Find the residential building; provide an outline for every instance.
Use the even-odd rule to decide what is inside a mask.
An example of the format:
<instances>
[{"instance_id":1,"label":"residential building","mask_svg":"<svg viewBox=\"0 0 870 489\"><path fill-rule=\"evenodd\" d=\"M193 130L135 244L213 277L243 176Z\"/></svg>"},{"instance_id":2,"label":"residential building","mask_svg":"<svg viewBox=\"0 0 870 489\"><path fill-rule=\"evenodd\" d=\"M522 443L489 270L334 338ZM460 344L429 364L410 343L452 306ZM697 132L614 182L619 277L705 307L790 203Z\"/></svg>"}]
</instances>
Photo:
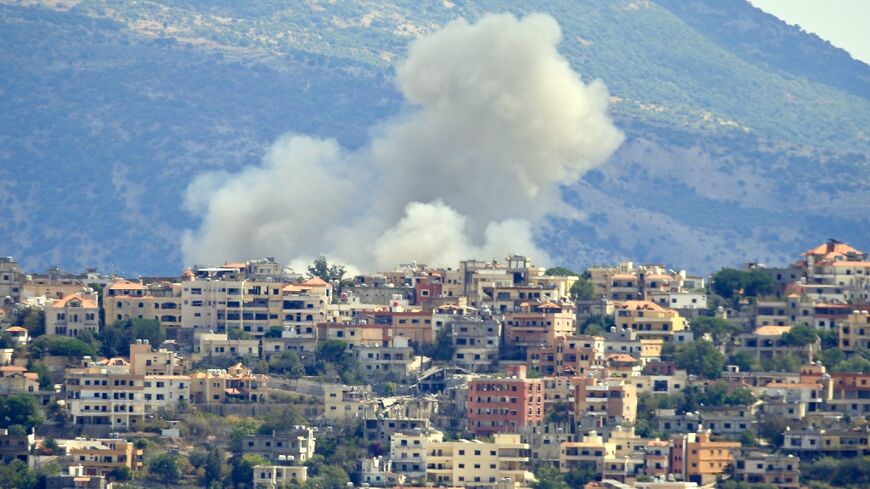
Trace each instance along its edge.
<instances>
[{"instance_id":1,"label":"residential building","mask_svg":"<svg viewBox=\"0 0 870 489\"><path fill-rule=\"evenodd\" d=\"M46 307L45 315L46 321L46 336L61 336L76 337L85 330L97 336L100 330L98 297L97 293L77 293L52 302Z\"/></svg>"},{"instance_id":2,"label":"residential building","mask_svg":"<svg viewBox=\"0 0 870 489\"><path fill-rule=\"evenodd\" d=\"M786 489L798 489L800 485L799 477L800 473L800 459L791 455L773 454L758 450L746 450L738 454L735 461L733 475L735 481L753 484L767 484Z\"/></svg>"},{"instance_id":3,"label":"residential building","mask_svg":"<svg viewBox=\"0 0 870 489\"><path fill-rule=\"evenodd\" d=\"M355 421L360 422L368 415L373 412L377 405L377 401L373 398L370 386L347 386L339 384L324 384L324 418L331 421Z\"/></svg>"},{"instance_id":4,"label":"residential building","mask_svg":"<svg viewBox=\"0 0 870 489\"><path fill-rule=\"evenodd\" d=\"M438 486L451 487L471 487L485 489L496 489L503 480L507 479L521 487L527 487L534 479L533 474L526 469L529 459L529 446L520 442L520 435L510 434L494 434L494 442L472 441L467 440L435 442L427 444L425 453L426 471L426 483Z\"/></svg>"},{"instance_id":5,"label":"residential building","mask_svg":"<svg viewBox=\"0 0 870 489\"><path fill-rule=\"evenodd\" d=\"M853 311L848 317L837 322L838 328L838 336L839 348L845 352L853 352L870 348L870 311L864 309Z\"/></svg>"},{"instance_id":6,"label":"residential building","mask_svg":"<svg viewBox=\"0 0 870 489\"><path fill-rule=\"evenodd\" d=\"M132 374L128 363L122 359L112 359L102 364L91 362L87 358L84 367L66 369L65 378L66 404L74 425L101 425L108 426L115 430L137 430L144 426L145 407L144 390L144 375Z\"/></svg>"},{"instance_id":7,"label":"residential building","mask_svg":"<svg viewBox=\"0 0 870 489\"><path fill-rule=\"evenodd\" d=\"M786 343L783 336L793 328L789 325L783 326L768 325L757 327L753 332L741 334L736 337L733 346L735 350L751 354L760 360L772 358L778 356L790 355L807 358L812 350L818 350L817 345L801 346L793 346Z\"/></svg>"},{"instance_id":8,"label":"residential building","mask_svg":"<svg viewBox=\"0 0 870 489\"><path fill-rule=\"evenodd\" d=\"M155 351L147 339L145 340L138 340L133 344L130 345L130 369L132 374L157 375L180 375L184 373L185 368L184 359L175 352L161 348Z\"/></svg>"},{"instance_id":9,"label":"residential building","mask_svg":"<svg viewBox=\"0 0 870 489\"><path fill-rule=\"evenodd\" d=\"M544 418L543 383L541 379L532 379L526 378L526 365L514 365L509 367L508 377L504 378L485 377L472 380L469 384L467 410L470 430L479 435L503 432L514 432L523 426L540 423Z\"/></svg>"},{"instance_id":10,"label":"residential building","mask_svg":"<svg viewBox=\"0 0 870 489\"><path fill-rule=\"evenodd\" d=\"M390 342L384 345L361 345L351 349L362 369L374 376L381 377L388 376L405 377L415 372L421 371L423 366L423 357L415 355L413 349L409 344L408 339L404 337L393 337Z\"/></svg>"},{"instance_id":11,"label":"residential building","mask_svg":"<svg viewBox=\"0 0 870 489\"><path fill-rule=\"evenodd\" d=\"M103 304L106 325L110 325L116 321L128 319L153 319L159 321L161 326L165 327L170 338L175 338L177 330L182 326L182 284L162 281L145 285L127 280L117 280L105 288Z\"/></svg>"},{"instance_id":12,"label":"residential building","mask_svg":"<svg viewBox=\"0 0 870 489\"><path fill-rule=\"evenodd\" d=\"M58 445L63 448L72 463L83 467L83 474L90 476L99 476L108 477L113 470L124 466L132 471L140 470L144 465L143 450L135 447L134 443L121 439L99 439L77 438L70 440L57 440Z\"/></svg>"},{"instance_id":13,"label":"residential building","mask_svg":"<svg viewBox=\"0 0 870 489\"><path fill-rule=\"evenodd\" d=\"M274 432L270 434L261 434L247 435L242 438L242 449L245 454L257 454L276 464L281 461L292 462L296 465L302 465L314 455L316 443L316 439L313 428L306 426L296 426L292 430L284 432Z\"/></svg>"},{"instance_id":14,"label":"residential building","mask_svg":"<svg viewBox=\"0 0 870 489\"><path fill-rule=\"evenodd\" d=\"M4 464L9 464L14 461L17 460L28 464L30 454L35 445L35 436L33 433L25 434L17 434L11 433L5 427L0 430L0 461Z\"/></svg>"},{"instance_id":15,"label":"residential building","mask_svg":"<svg viewBox=\"0 0 870 489\"><path fill-rule=\"evenodd\" d=\"M362 483L371 487L399 487L403 486L406 478L404 474L394 472L392 466L390 459L380 456L375 457L369 457L362 459L362 464L360 474Z\"/></svg>"},{"instance_id":16,"label":"residential building","mask_svg":"<svg viewBox=\"0 0 870 489\"><path fill-rule=\"evenodd\" d=\"M22 291L23 277L20 271L18 262L11 257L0 257L0 306L6 306L15 303L21 302L22 296Z\"/></svg>"},{"instance_id":17,"label":"residential building","mask_svg":"<svg viewBox=\"0 0 870 489\"><path fill-rule=\"evenodd\" d=\"M602 422L611 424L632 423L636 420L637 400L636 388L630 380L614 378L600 378L588 375L575 379L574 408L575 419L579 419L587 415L602 418Z\"/></svg>"},{"instance_id":18,"label":"residential building","mask_svg":"<svg viewBox=\"0 0 870 489\"><path fill-rule=\"evenodd\" d=\"M307 481L307 473L308 467L294 464L290 461L282 461L284 465L267 465L263 466L259 465L253 467L253 479L252 481L254 489L277 489L297 483L301 485Z\"/></svg>"},{"instance_id":19,"label":"residential building","mask_svg":"<svg viewBox=\"0 0 870 489\"><path fill-rule=\"evenodd\" d=\"M404 474L408 479L417 480L425 477L426 470L425 457L426 448L433 443L439 443L443 441L443 433L436 429L423 429L400 431L393 432L389 439L390 457L393 472Z\"/></svg>"},{"instance_id":20,"label":"residential building","mask_svg":"<svg viewBox=\"0 0 870 489\"><path fill-rule=\"evenodd\" d=\"M615 305L614 319L617 328L634 331L639 339L659 339L665 342L673 341L675 333L683 331L686 325L684 318L675 311L671 309L664 308L653 302L645 300L628 300Z\"/></svg>"},{"instance_id":21,"label":"residential building","mask_svg":"<svg viewBox=\"0 0 870 489\"><path fill-rule=\"evenodd\" d=\"M604 473L604 468L605 460L615 460L616 448L615 444L606 442L603 436L595 431L592 431L587 434L577 441L567 442L561 442L560 447L559 468L562 473L569 472L574 469L579 469L590 468L599 473Z\"/></svg>"},{"instance_id":22,"label":"residential building","mask_svg":"<svg viewBox=\"0 0 870 489\"><path fill-rule=\"evenodd\" d=\"M546 376L573 376L585 374L591 367L599 367L604 365L604 338L594 336L574 335L555 338L552 344L529 347L527 351L527 364L530 370Z\"/></svg>"},{"instance_id":23,"label":"residential building","mask_svg":"<svg viewBox=\"0 0 870 489\"><path fill-rule=\"evenodd\" d=\"M503 327L504 343L513 347L527 348L543 345L551 345L555 343L556 338L568 336L575 334L576 328L576 318L573 303L557 303L553 302L537 303L523 302L517 310L504 313L504 323Z\"/></svg>"},{"instance_id":24,"label":"residential building","mask_svg":"<svg viewBox=\"0 0 870 489\"><path fill-rule=\"evenodd\" d=\"M239 363L227 369L210 369L205 372L198 372L191 375L190 395L192 403L201 404L221 404L230 400L246 402L260 402L266 400L266 383L268 379L268 375L255 374L243 365Z\"/></svg>"},{"instance_id":25,"label":"residential building","mask_svg":"<svg viewBox=\"0 0 870 489\"><path fill-rule=\"evenodd\" d=\"M734 461L733 452L741 447L740 442L711 441L709 432L703 431L700 427L697 433L686 433L675 436L672 440L671 472L680 476L684 480L704 485L712 482L732 468Z\"/></svg>"},{"instance_id":26,"label":"residential building","mask_svg":"<svg viewBox=\"0 0 870 489\"><path fill-rule=\"evenodd\" d=\"M199 339L195 343L193 354L193 360L198 361L204 358L224 357L237 358L241 357L256 358L260 356L260 342L256 339L230 339L229 335L225 333L202 332L194 336Z\"/></svg>"},{"instance_id":27,"label":"residential building","mask_svg":"<svg viewBox=\"0 0 870 489\"><path fill-rule=\"evenodd\" d=\"M9 326L4 331L15 344L20 345L26 345L30 340L30 338L28 330L22 327L18 326Z\"/></svg>"}]
</instances>

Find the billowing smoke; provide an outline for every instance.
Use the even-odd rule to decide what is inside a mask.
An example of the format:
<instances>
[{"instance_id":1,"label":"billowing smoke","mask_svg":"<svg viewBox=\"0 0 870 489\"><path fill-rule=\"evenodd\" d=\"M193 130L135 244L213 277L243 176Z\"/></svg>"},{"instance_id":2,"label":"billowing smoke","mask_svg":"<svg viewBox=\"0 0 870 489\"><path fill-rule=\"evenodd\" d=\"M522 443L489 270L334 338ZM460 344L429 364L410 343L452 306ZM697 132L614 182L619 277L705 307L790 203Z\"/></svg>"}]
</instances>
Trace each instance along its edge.
<instances>
[{"instance_id":1,"label":"billowing smoke","mask_svg":"<svg viewBox=\"0 0 870 489\"><path fill-rule=\"evenodd\" d=\"M558 185L573 183L589 169L605 161L624 139L607 114L608 92L600 81L585 85L557 50L560 29L551 17L537 14L518 19L510 15L489 15L472 25L462 20L452 22L441 30L414 42L397 70L398 84L408 104L402 114L375 128L371 145L357 151L344 151L335 141L284 135L270 148L262 165L243 170L240 174L210 173L197 177L187 190L187 209L203 219L200 228L183 235L183 252L188 263L216 263L255 256L277 256L285 260L324 254L337 261L352 263L364 269L385 268L413 260L434 265L455 265L460 258L498 258L509 252L528 253L540 263L549 259L532 240L539 220L547 214L566 213Z\"/></svg>"}]
</instances>

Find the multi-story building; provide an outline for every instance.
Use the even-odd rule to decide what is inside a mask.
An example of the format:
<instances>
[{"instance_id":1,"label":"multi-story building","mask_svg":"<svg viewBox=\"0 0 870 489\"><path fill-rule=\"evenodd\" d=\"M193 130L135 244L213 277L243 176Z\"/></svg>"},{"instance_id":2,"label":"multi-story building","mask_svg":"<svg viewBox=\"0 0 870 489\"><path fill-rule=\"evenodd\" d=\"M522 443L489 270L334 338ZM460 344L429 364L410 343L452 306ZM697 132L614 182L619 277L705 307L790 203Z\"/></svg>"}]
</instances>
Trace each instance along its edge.
<instances>
[{"instance_id":1,"label":"multi-story building","mask_svg":"<svg viewBox=\"0 0 870 489\"><path fill-rule=\"evenodd\" d=\"M414 417L409 417L402 414L391 416L375 416L366 418L363 425L363 436L367 441L385 444L389 443L394 434L401 433L416 433L430 429L430 422L428 418Z\"/></svg>"},{"instance_id":2,"label":"multi-story building","mask_svg":"<svg viewBox=\"0 0 870 489\"><path fill-rule=\"evenodd\" d=\"M660 339L667 343L673 340L675 333L683 331L685 327L685 320L675 310L664 308L653 302L645 300L628 300L615 305L614 319L617 328L634 331L639 339Z\"/></svg>"},{"instance_id":3,"label":"multi-story building","mask_svg":"<svg viewBox=\"0 0 870 489\"><path fill-rule=\"evenodd\" d=\"M191 375L191 383L190 390L191 402L198 404L220 404L231 400L247 402L260 402L266 400L266 384L269 376L253 373L243 365L239 363L227 369L210 369L205 372L198 372Z\"/></svg>"},{"instance_id":4,"label":"multi-story building","mask_svg":"<svg viewBox=\"0 0 870 489\"><path fill-rule=\"evenodd\" d=\"M504 322L503 329L505 345L524 348L545 345L551 345L555 343L556 338L568 336L575 334L576 328L576 319L574 306L570 303L557 303L553 302L535 303L526 302L521 304L518 310L504 313Z\"/></svg>"},{"instance_id":5,"label":"multi-story building","mask_svg":"<svg viewBox=\"0 0 870 489\"><path fill-rule=\"evenodd\" d=\"M176 410L180 404L190 403L191 379L188 375L171 375L157 374L155 375L146 375L144 379L144 387L142 396L145 404L144 408L146 413L167 411L171 412Z\"/></svg>"},{"instance_id":6,"label":"multi-story building","mask_svg":"<svg viewBox=\"0 0 870 489\"><path fill-rule=\"evenodd\" d=\"M544 416L543 383L542 379L532 379L526 378L526 365L511 365L508 371L509 378L501 378L485 377L472 380L469 384L467 410L470 430L477 434L487 434L503 432L514 432L524 426L541 423Z\"/></svg>"},{"instance_id":7,"label":"multi-story building","mask_svg":"<svg viewBox=\"0 0 870 489\"><path fill-rule=\"evenodd\" d=\"M185 368L185 359L178 355L176 352L162 348L154 350L147 339L145 340L138 340L133 344L130 345L130 369L133 374L156 375L183 375Z\"/></svg>"},{"instance_id":8,"label":"multi-story building","mask_svg":"<svg viewBox=\"0 0 870 489\"><path fill-rule=\"evenodd\" d=\"M493 442L473 441L466 440L434 442L427 444L425 452L426 472L426 483L438 486L453 487L471 487L483 489L496 489L505 479L526 488L534 479L533 474L526 469L529 459L529 445L520 442L520 435L508 434L495 434Z\"/></svg>"},{"instance_id":9,"label":"multi-story building","mask_svg":"<svg viewBox=\"0 0 870 489\"><path fill-rule=\"evenodd\" d=\"M27 464L29 460L30 453L35 446L35 436L33 433L27 434L19 434L11 433L8 429L4 428L0 430L0 461L3 464L9 464L14 461L18 460Z\"/></svg>"},{"instance_id":10,"label":"multi-story building","mask_svg":"<svg viewBox=\"0 0 870 489\"><path fill-rule=\"evenodd\" d=\"M127 319L153 319L159 321L161 326L165 327L170 338L175 338L177 330L182 326L182 285L178 283L164 282L157 282L145 285L127 280L117 280L105 288L103 304L106 325L117 321Z\"/></svg>"},{"instance_id":11,"label":"multi-story building","mask_svg":"<svg viewBox=\"0 0 870 489\"><path fill-rule=\"evenodd\" d=\"M261 455L272 463L283 461L293 462L297 465L302 465L310 459L314 454L316 443L316 439L313 428L306 426L297 426L292 430L285 432L274 432L270 434L258 434L243 436L242 441L242 449L245 454L254 454Z\"/></svg>"},{"instance_id":12,"label":"multi-story building","mask_svg":"<svg viewBox=\"0 0 870 489\"><path fill-rule=\"evenodd\" d=\"M580 419L587 415L602 418L602 422L611 424L632 423L636 420L637 400L636 387L628 379L607 378L603 379L587 375L574 380L574 409L575 419Z\"/></svg>"},{"instance_id":13,"label":"multi-story building","mask_svg":"<svg viewBox=\"0 0 870 489\"><path fill-rule=\"evenodd\" d=\"M416 356L407 339L403 337L395 337L386 345L360 345L352 349L352 353L356 356L361 368L372 375L380 377L389 376L404 377L412 373L422 371L422 357Z\"/></svg>"},{"instance_id":14,"label":"multi-story building","mask_svg":"<svg viewBox=\"0 0 870 489\"><path fill-rule=\"evenodd\" d=\"M10 303L20 303L22 296L22 289L23 277L20 271L18 263L11 257L0 257L0 306L7 306L7 301Z\"/></svg>"},{"instance_id":15,"label":"multi-story building","mask_svg":"<svg viewBox=\"0 0 870 489\"><path fill-rule=\"evenodd\" d=\"M112 471L118 468L125 467L133 471L141 469L144 465L143 450L135 447L134 443L121 439L92 439L78 438L70 440L58 440L58 445L63 449L74 464L82 466L84 475L108 477Z\"/></svg>"},{"instance_id":16,"label":"multi-story building","mask_svg":"<svg viewBox=\"0 0 870 489\"><path fill-rule=\"evenodd\" d=\"M578 440L570 442L562 442L560 446L559 467L561 472L568 472L574 469L587 468L593 469L599 473L603 473L605 460L611 460L615 459L616 449L615 444L606 442L603 436L595 431L591 431Z\"/></svg>"},{"instance_id":17,"label":"multi-story building","mask_svg":"<svg viewBox=\"0 0 870 489\"><path fill-rule=\"evenodd\" d=\"M52 302L46 308L45 316L46 320L46 336L64 336L75 337L86 330L96 336L100 330L98 297L97 293L78 293Z\"/></svg>"},{"instance_id":18,"label":"multi-story building","mask_svg":"<svg viewBox=\"0 0 870 489\"><path fill-rule=\"evenodd\" d=\"M145 408L144 389L145 376L141 374L132 374L128 363L122 359L112 359L103 364L91 362L80 368L67 368L65 374L65 386L67 406L73 425L106 425L116 430L121 429L135 430L144 427Z\"/></svg>"},{"instance_id":19,"label":"multi-story building","mask_svg":"<svg viewBox=\"0 0 870 489\"><path fill-rule=\"evenodd\" d=\"M733 346L736 351L749 353L759 359L769 359L777 356L792 355L807 358L811 350L818 350L817 345L809 345L809 347L788 345L783 338L783 335L789 332L793 326L779 326L769 325L757 327L753 332L741 334L736 337Z\"/></svg>"},{"instance_id":20,"label":"multi-story building","mask_svg":"<svg viewBox=\"0 0 870 489\"><path fill-rule=\"evenodd\" d=\"M360 475L361 480L364 485L372 487L400 487L404 485L406 477L404 474L394 472L391 461L387 458L380 456L362 459Z\"/></svg>"},{"instance_id":21,"label":"multi-story building","mask_svg":"<svg viewBox=\"0 0 870 489\"><path fill-rule=\"evenodd\" d=\"M331 285L319 278L315 277L299 284L289 284L283 287L283 298L281 306L282 323L284 330L290 333L288 337L304 335L314 333L318 323L324 323L329 321L329 306L333 296L333 289Z\"/></svg>"},{"instance_id":22,"label":"multi-story building","mask_svg":"<svg viewBox=\"0 0 870 489\"><path fill-rule=\"evenodd\" d=\"M416 430L394 432L390 438L390 455L393 471L403 474L409 479L416 480L425 477L426 470L425 455L426 448L433 443L439 443L443 441L443 433L433 429L420 429Z\"/></svg>"},{"instance_id":23,"label":"multi-story building","mask_svg":"<svg viewBox=\"0 0 870 489\"><path fill-rule=\"evenodd\" d=\"M773 454L758 450L746 450L736 455L733 474L734 480L754 484L766 484L785 489L799 489L800 459L791 455Z\"/></svg>"},{"instance_id":24,"label":"multi-story building","mask_svg":"<svg viewBox=\"0 0 870 489\"><path fill-rule=\"evenodd\" d=\"M443 326L450 336L454 347L453 364L473 372L488 371L497 362L501 341L502 325L498 320L491 317L484 318L468 315L449 316L449 321Z\"/></svg>"},{"instance_id":25,"label":"multi-story building","mask_svg":"<svg viewBox=\"0 0 870 489\"><path fill-rule=\"evenodd\" d=\"M604 343L604 351L605 355L621 353L630 355L639 360L644 365L653 360L657 360L660 358L664 342L662 338L650 339L642 339L638 336L638 332L633 330L628 330L612 327L611 331L603 333Z\"/></svg>"},{"instance_id":26,"label":"multi-story building","mask_svg":"<svg viewBox=\"0 0 870 489\"><path fill-rule=\"evenodd\" d=\"M575 441L577 436L572 421L563 421L561 422L550 422L537 425L529 425L520 429L521 441L529 445L530 449L530 459L535 464L545 464L555 466L559 465L561 443Z\"/></svg>"},{"instance_id":27,"label":"multi-story building","mask_svg":"<svg viewBox=\"0 0 870 489\"><path fill-rule=\"evenodd\" d=\"M323 384L324 394L324 418L331 421L356 421L360 422L367 416L374 411L378 403L373 397L370 386L347 386L339 384Z\"/></svg>"},{"instance_id":28,"label":"multi-story building","mask_svg":"<svg viewBox=\"0 0 870 489\"><path fill-rule=\"evenodd\" d=\"M870 310L854 310L846 319L838 321L838 335L839 347L842 351L849 352L870 348Z\"/></svg>"},{"instance_id":29,"label":"multi-story building","mask_svg":"<svg viewBox=\"0 0 870 489\"><path fill-rule=\"evenodd\" d=\"M870 455L870 428L865 426L857 429L840 428L824 429L811 428L794 430L788 429L784 432L783 451L795 454L802 457L815 458L822 456L829 456L839 458L861 457Z\"/></svg>"},{"instance_id":30,"label":"multi-story building","mask_svg":"<svg viewBox=\"0 0 870 489\"><path fill-rule=\"evenodd\" d=\"M571 335L556 338L552 344L533 347L529 347L527 351L527 364L530 370L546 376L569 376L582 375L595 366L604 366L604 338L593 336L581 336Z\"/></svg>"},{"instance_id":31,"label":"multi-story building","mask_svg":"<svg viewBox=\"0 0 870 489\"><path fill-rule=\"evenodd\" d=\"M734 462L733 451L741 447L740 442L711 441L710 433L703 431L699 428L698 432L681 434L672 438L671 467L671 473L681 476L683 480L697 483L703 485L715 481L718 476L725 473L731 469Z\"/></svg>"}]
</instances>

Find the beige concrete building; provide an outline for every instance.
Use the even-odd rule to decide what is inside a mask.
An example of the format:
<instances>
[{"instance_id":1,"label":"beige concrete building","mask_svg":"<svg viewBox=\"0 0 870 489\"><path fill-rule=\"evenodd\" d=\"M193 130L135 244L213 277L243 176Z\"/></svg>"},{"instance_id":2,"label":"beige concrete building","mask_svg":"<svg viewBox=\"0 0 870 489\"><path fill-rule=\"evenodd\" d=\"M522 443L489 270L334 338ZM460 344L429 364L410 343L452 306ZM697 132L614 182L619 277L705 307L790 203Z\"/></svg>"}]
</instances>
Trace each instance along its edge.
<instances>
[{"instance_id":1,"label":"beige concrete building","mask_svg":"<svg viewBox=\"0 0 870 489\"><path fill-rule=\"evenodd\" d=\"M46 308L45 314L46 322L46 336L62 336L75 337L86 330L97 336L100 330L98 297L96 293L79 293L51 302Z\"/></svg>"},{"instance_id":2,"label":"beige concrete building","mask_svg":"<svg viewBox=\"0 0 870 489\"><path fill-rule=\"evenodd\" d=\"M524 487L532 483L535 477L528 471L529 453L529 445L520 442L520 435L510 434L495 434L493 442L461 440L457 441L429 443L426 447L426 482L437 486L456 487L497 488L502 480L509 479L514 483Z\"/></svg>"},{"instance_id":3,"label":"beige concrete building","mask_svg":"<svg viewBox=\"0 0 870 489\"><path fill-rule=\"evenodd\" d=\"M232 400L242 402L263 402L266 398L266 384L268 376L254 373L240 363L225 370L221 369L210 369L205 372L198 372L191 375L190 395L192 403L201 404L219 404Z\"/></svg>"},{"instance_id":4,"label":"beige concrete building","mask_svg":"<svg viewBox=\"0 0 870 489\"><path fill-rule=\"evenodd\" d=\"M85 475L107 477L115 468L126 467L134 472L144 467L143 450L135 448L134 443L119 439L92 439L79 438L70 440L57 440L58 444L64 451L73 464L82 466Z\"/></svg>"},{"instance_id":5,"label":"beige concrete building","mask_svg":"<svg viewBox=\"0 0 870 489\"><path fill-rule=\"evenodd\" d=\"M145 407L144 392L144 375L131 374L128 363L122 359L112 359L102 364L92 362L81 368L68 368L65 373L65 385L67 408L74 425L107 425L116 430L138 430L144 426Z\"/></svg>"},{"instance_id":6,"label":"beige concrete building","mask_svg":"<svg viewBox=\"0 0 870 489\"><path fill-rule=\"evenodd\" d=\"M840 349L846 352L853 352L870 347L870 312L866 309L852 311L854 312L847 317L847 319L838 321L838 339Z\"/></svg>"},{"instance_id":7,"label":"beige concrete building","mask_svg":"<svg viewBox=\"0 0 870 489\"><path fill-rule=\"evenodd\" d=\"M144 285L140 283L126 280L118 280L108 286L105 290L103 304L106 324L111 324L116 321L128 319L154 319L167 329L168 336L174 338L182 323L182 287L181 283L160 282Z\"/></svg>"},{"instance_id":8,"label":"beige concrete building","mask_svg":"<svg viewBox=\"0 0 870 489\"><path fill-rule=\"evenodd\" d=\"M303 465L295 465L286 460L285 465L278 465L254 466L253 471L253 485L254 489L276 489L285 487L289 487L294 484L304 484L307 479L307 467Z\"/></svg>"},{"instance_id":9,"label":"beige concrete building","mask_svg":"<svg viewBox=\"0 0 870 489\"><path fill-rule=\"evenodd\" d=\"M434 443L439 443L443 441L443 433L433 429L420 429L408 432L395 432L390 437L390 459L392 463L392 467L395 472L403 474L411 480L418 480L423 478L426 472L425 455L427 446Z\"/></svg>"}]
</instances>

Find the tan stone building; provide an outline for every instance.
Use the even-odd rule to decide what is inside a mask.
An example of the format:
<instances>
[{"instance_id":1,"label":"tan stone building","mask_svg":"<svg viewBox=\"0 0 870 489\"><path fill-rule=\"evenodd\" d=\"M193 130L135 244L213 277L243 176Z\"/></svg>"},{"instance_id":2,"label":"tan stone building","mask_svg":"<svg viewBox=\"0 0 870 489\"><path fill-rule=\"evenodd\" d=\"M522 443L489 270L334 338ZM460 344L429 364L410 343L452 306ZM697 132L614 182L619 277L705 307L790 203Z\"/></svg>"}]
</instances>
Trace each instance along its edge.
<instances>
[{"instance_id":1,"label":"tan stone building","mask_svg":"<svg viewBox=\"0 0 870 489\"><path fill-rule=\"evenodd\" d=\"M46 308L45 314L46 322L46 336L62 336L75 337L86 330L97 336L100 330L98 297L96 293L78 293L52 302Z\"/></svg>"}]
</instances>

